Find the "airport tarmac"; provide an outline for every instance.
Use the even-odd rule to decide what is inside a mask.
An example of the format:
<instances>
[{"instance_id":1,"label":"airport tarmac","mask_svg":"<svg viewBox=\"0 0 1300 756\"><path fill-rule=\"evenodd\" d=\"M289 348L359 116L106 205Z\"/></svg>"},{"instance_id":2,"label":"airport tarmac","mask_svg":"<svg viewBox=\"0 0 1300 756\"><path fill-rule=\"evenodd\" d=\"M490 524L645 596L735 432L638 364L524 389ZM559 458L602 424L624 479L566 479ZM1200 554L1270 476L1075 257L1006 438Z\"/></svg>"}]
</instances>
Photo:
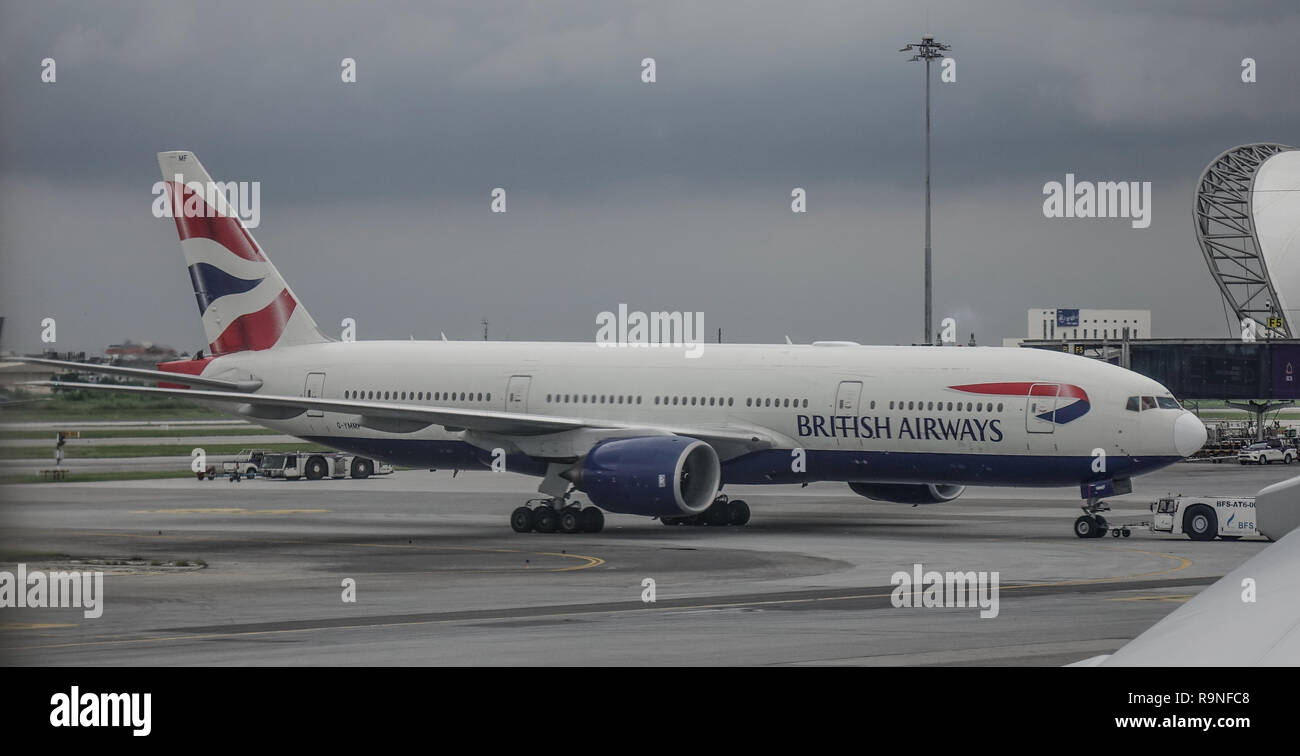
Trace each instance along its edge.
<instances>
[{"instance_id":1,"label":"airport tarmac","mask_svg":"<svg viewBox=\"0 0 1300 756\"><path fill-rule=\"evenodd\" d=\"M665 527L650 519L610 514L602 534L515 534L507 514L533 492L537 480L508 474L405 471L369 480L202 482L186 479L0 486L0 570L76 569L72 559L138 560L134 566L105 567L103 616L87 620L80 609L0 608L0 663L7 665L897 665L966 664L1059 665L1113 651L1267 545L1264 541L1197 542L1138 529L1127 539L1078 540L1070 530L1078 509L1074 489L972 489L953 503L915 507L862 500L840 483L792 487L735 487L727 492L750 503L754 518L745 528ZM1134 495L1115 498L1111 521L1144 519L1147 501L1166 493L1248 495L1299 472L1293 467L1181 464L1136 480ZM978 608L895 608L890 601L891 576L920 562L925 570L999 572L998 616L981 620ZM655 580L656 602L642 602L645 578ZM356 602L343 602L344 580L355 580ZM202 561L201 568L149 564Z\"/></svg>"}]
</instances>

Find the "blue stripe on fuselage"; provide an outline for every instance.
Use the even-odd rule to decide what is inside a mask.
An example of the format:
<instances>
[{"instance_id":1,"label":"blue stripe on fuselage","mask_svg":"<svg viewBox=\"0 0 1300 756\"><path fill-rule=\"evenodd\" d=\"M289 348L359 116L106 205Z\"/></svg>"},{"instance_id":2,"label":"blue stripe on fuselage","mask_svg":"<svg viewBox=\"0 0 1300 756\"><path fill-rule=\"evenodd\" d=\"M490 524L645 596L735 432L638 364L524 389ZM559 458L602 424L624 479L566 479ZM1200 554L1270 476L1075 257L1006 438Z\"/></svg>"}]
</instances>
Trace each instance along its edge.
<instances>
[{"instance_id":1,"label":"blue stripe on fuselage","mask_svg":"<svg viewBox=\"0 0 1300 756\"><path fill-rule=\"evenodd\" d=\"M1077 457L844 450L806 450L808 473L791 473L791 450L773 449L750 453L723 463L723 482L733 484L794 484L819 481L861 481L917 483L945 483L969 485L1072 486L1087 482L1138 475L1181 461L1181 457L1157 457L1107 456L1107 473L1092 473L1092 456ZM450 440L306 436L302 437L325 446L407 467L441 469L489 469L492 455L465 442ZM538 476L545 475L546 463L519 454L506 458L507 471Z\"/></svg>"}]
</instances>

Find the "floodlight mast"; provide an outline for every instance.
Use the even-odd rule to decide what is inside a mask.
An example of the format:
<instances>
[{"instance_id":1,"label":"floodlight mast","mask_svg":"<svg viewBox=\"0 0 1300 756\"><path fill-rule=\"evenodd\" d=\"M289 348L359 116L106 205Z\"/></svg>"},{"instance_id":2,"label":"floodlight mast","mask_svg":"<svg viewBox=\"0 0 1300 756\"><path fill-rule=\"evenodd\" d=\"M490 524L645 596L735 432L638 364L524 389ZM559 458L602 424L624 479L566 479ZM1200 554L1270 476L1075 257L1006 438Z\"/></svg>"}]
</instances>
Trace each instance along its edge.
<instances>
[{"instance_id":1,"label":"floodlight mast","mask_svg":"<svg viewBox=\"0 0 1300 756\"><path fill-rule=\"evenodd\" d=\"M931 130L930 85L931 78L930 65L932 60L944 57L942 53L952 49L948 45L935 41L933 35L924 34L920 42L907 44L899 52L915 52L908 61L924 61L925 65L925 213L924 266L924 344L933 344L932 289L931 201L931 159L930 136Z\"/></svg>"}]
</instances>

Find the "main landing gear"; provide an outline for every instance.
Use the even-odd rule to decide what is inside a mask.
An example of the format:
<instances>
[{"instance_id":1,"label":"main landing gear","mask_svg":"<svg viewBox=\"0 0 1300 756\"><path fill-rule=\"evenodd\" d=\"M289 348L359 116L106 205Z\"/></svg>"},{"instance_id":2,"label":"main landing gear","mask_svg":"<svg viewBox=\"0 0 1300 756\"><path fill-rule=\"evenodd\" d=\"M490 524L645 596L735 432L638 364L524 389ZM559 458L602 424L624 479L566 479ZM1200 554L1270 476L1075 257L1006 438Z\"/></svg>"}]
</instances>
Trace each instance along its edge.
<instances>
[{"instance_id":1,"label":"main landing gear","mask_svg":"<svg viewBox=\"0 0 1300 756\"><path fill-rule=\"evenodd\" d=\"M744 500L731 500L724 494L720 494L708 508L700 514L688 516L668 516L659 518L662 524L670 526L679 525L740 526L746 525L750 518L750 509Z\"/></svg>"},{"instance_id":2,"label":"main landing gear","mask_svg":"<svg viewBox=\"0 0 1300 756\"><path fill-rule=\"evenodd\" d=\"M1105 511L1110 511L1109 505L1104 501L1098 498L1089 498L1081 507L1085 513L1074 521L1074 533L1079 538L1100 538L1106 536L1108 529L1107 520L1098 513ZM1123 528L1123 535L1128 536L1127 528ZM1117 535L1122 531L1117 530Z\"/></svg>"},{"instance_id":3,"label":"main landing gear","mask_svg":"<svg viewBox=\"0 0 1300 756\"><path fill-rule=\"evenodd\" d=\"M558 532L570 534L583 532L598 533L604 528L604 516L602 511L595 507L584 507L576 503L570 503L561 498L541 498L530 500L520 507L514 510L511 516L511 525L514 531L521 533L533 532L550 533Z\"/></svg>"}]
</instances>

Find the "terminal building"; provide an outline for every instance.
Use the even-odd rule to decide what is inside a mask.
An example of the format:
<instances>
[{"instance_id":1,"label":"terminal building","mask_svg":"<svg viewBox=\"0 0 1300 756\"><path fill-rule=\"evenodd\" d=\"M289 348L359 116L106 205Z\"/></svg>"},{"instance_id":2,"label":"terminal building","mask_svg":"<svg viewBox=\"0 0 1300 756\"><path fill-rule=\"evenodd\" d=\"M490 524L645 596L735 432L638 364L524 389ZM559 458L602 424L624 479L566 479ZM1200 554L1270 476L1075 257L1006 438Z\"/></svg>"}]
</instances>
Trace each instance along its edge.
<instances>
[{"instance_id":1,"label":"terminal building","mask_svg":"<svg viewBox=\"0 0 1300 756\"><path fill-rule=\"evenodd\" d=\"M1230 405L1255 412L1257 433L1262 436L1265 414L1300 399L1300 150L1282 144L1250 144L1231 148L1214 159L1201 173L1194 196L1195 231L1201 255L1222 295L1228 318L1229 338L1152 338L1150 310L1104 310L1035 308L1028 312L1028 338L1003 340L1008 345L1060 350L1110 361L1156 379L1182 400L1228 400Z\"/></svg>"},{"instance_id":2,"label":"terminal building","mask_svg":"<svg viewBox=\"0 0 1300 756\"><path fill-rule=\"evenodd\" d=\"M1151 310L1086 309L1076 308L1030 308L1027 314L1027 330L1025 338L1004 339L1004 346L1018 346L1025 340L1051 341L1069 339L1108 340L1151 338Z\"/></svg>"}]
</instances>

